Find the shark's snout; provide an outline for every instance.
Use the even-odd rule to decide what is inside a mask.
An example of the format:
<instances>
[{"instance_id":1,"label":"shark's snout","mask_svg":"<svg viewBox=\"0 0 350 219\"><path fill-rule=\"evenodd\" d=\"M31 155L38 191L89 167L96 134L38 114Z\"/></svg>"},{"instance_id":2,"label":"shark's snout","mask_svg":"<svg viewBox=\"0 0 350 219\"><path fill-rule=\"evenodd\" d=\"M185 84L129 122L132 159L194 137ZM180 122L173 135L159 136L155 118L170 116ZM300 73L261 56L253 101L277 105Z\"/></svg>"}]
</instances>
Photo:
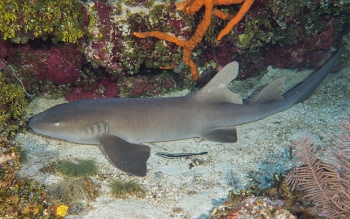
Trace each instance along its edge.
<instances>
[{"instance_id":1,"label":"shark's snout","mask_svg":"<svg viewBox=\"0 0 350 219\"><path fill-rule=\"evenodd\" d=\"M81 128L80 123L73 119L78 116L67 117L63 110L57 107L54 107L40 113L33 117L29 120L29 125L32 129L36 133L54 138L56 138L73 142L82 142L86 143L85 136L85 129Z\"/></svg>"},{"instance_id":2,"label":"shark's snout","mask_svg":"<svg viewBox=\"0 0 350 219\"><path fill-rule=\"evenodd\" d=\"M29 122L29 125L35 132L38 126L39 121L38 120L37 116L35 116L31 118Z\"/></svg>"},{"instance_id":3,"label":"shark's snout","mask_svg":"<svg viewBox=\"0 0 350 219\"><path fill-rule=\"evenodd\" d=\"M29 125L33 131L39 134L47 135L48 133L44 130L48 130L42 125L41 119L36 116L35 116L31 118L29 122Z\"/></svg>"},{"instance_id":4,"label":"shark's snout","mask_svg":"<svg viewBox=\"0 0 350 219\"><path fill-rule=\"evenodd\" d=\"M29 122L29 126L37 133L46 135L51 132L53 132L55 128L52 121L51 120L49 115L46 111L41 113L31 118Z\"/></svg>"}]
</instances>

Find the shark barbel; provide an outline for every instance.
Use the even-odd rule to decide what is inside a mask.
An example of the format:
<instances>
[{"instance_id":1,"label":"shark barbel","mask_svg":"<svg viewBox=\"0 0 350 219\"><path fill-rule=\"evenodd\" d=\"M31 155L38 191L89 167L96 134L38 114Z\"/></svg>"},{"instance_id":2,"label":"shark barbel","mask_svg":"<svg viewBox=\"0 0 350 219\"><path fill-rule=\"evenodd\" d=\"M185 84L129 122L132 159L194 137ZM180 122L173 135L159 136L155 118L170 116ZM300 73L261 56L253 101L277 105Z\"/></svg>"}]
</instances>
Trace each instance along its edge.
<instances>
[{"instance_id":1,"label":"shark barbel","mask_svg":"<svg viewBox=\"0 0 350 219\"><path fill-rule=\"evenodd\" d=\"M232 143L237 141L236 125L242 124L258 120L280 111L286 110L295 104L302 102L309 97L329 73L333 65L340 57L344 49L340 49L320 70L314 72L302 82L281 96L280 94L285 78L279 78L269 84L260 92L248 100L244 100L237 94L230 91L226 86L237 76L239 67L238 62L232 62L225 66L208 84L195 94L183 97L157 98L114 98L83 100L57 105L33 117L28 124L36 133L76 143L101 145L108 158L118 169L137 176L145 176L147 172L146 163L150 155L150 148L142 143L166 141L198 137L211 141Z\"/></svg>"}]
</instances>

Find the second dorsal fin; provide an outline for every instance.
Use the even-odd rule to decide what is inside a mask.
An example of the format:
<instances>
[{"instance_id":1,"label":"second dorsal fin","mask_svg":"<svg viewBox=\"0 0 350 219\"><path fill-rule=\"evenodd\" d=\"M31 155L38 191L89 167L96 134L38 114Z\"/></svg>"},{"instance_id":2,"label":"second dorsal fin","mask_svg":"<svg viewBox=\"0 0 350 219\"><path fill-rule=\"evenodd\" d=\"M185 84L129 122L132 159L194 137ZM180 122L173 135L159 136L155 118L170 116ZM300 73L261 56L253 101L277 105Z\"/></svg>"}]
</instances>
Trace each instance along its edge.
<instances>
[{"instance_id":1,"label":"second dorsal fin","mask_svg":"<svg viewBox=\"0 0 350 219\"><path fill-rule=\"evenodd\" d=\"M286 79L285 77L282 77L275 80L269 84L261 91L257 94L251 98L250 98L249 102L252 103L267 103L276 100L282 100L285 98L284 97L280 95L282 87Z\"/></svg>"}]
</instances>

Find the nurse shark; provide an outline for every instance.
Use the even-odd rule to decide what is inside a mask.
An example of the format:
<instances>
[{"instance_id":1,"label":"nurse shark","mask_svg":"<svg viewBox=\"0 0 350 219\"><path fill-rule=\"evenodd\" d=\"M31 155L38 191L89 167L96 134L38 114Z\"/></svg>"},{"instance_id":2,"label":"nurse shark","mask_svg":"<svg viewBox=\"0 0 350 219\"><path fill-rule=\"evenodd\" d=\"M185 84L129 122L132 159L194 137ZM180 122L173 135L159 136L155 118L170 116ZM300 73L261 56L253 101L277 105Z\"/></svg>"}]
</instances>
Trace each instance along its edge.
<instances>
[{"instance_id":1,"label":"nurse shark","mask_svg":"<svg viewBox=\"0 0 350 219\"><path fill-rule=\"evenodd\" d=\"M146 163L150 155L150 148L142 143L167 141L198 137L211 141L233 143L237 141L236 125L252 122L289 108L308 99L328 74L334 64L340 57L344 48L336 53L322 68L314 72L302 82L284 94L280 95L282 85L284 84L285 78L279 78L272 82L257 94L248 99L244 100L237 94L230 91L227 86L238 74L239 66L237 62L232 62L227 65L213 77L211 81L195 94L189 96L164 98L115 98L80 100L62 104L53 107L31 118L29 125L35 132L43 135L76 143L100 145L108 159L120 170L136 176L145 176L147 172Z\"/></svg>"}]
</instances>

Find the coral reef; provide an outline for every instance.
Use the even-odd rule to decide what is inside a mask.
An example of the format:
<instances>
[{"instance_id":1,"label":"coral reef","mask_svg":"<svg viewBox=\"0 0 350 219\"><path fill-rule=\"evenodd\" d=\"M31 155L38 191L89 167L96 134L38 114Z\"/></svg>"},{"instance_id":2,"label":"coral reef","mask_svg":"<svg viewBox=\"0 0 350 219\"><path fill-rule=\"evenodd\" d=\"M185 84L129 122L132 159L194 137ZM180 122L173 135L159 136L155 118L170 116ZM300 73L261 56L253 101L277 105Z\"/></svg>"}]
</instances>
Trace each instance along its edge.
<instances>
[{"instance_id":1,"label":"coral reef","mask_svg":"<svg viewBox=\"0 0 350 219\"><path fill-rule=\"evenodd\" d=\"M0 64L0 68L9 73L4 75L6 80L14 83L18 83L17 78L23 82L24 88L28 93L37 95L42 94L50 95L56 97L62 96L70 91L70 84L71 84L77 81L82 72L81 69L85 59L82 53L80 53L77 45L69 43L53 45L48 42L43 42L40 40L34 40L24 45L20 45L16 46L16 52L12 55L12 49L8 49L4 50L4 56ZM17 76L15 77L6 66L12 66L11 67ZM2 63L6 63L4 67L1 67Z\"/></svg>"},{"instance_id":2,"label":"coral reef","mask_svg":"<svg viewBox=\"0 0 350 219\"><path fill-rule=\"evenodd\" d=\"M91 37L82 41L82 47L85 54L89 62L94 66L100 66L105 67L115 72L120 72L121 68L118 61L120 57L120 50L122 47L122 42L120 38L121 32L120 28L112 23L111 16L113 16L113 8L111 5L105 4L99 2L95 2L93 6L87 7L90 19L90 23L88 27L88 31Z\"/></svg>"},{"instance_id":3,"label":"coral reef","mask_svg":"<svg viewBox=\"0 0 350 219\"><path fill-rule=\"evenodd\" d=\"M282 175L275 175L274 176L275 181L270 187L260 190L257 185L253 184L248 189L239 191L230 191L226 201L221 205L214 209L208 219L219 219L250 218L261 217L262 215L266 218L322 218L315 214L315 205L304 199L305 192L298 190L293 190L291 186L286 184Z\"/></svg>"},{"instance_id":4,"label":"coral reef","mask_svg":"<svg viewBox=\"0 0 350 219\"><path fill-rule=\"evenodd\" d=\"M122 18L116 7L122 6L94 2L90 4L86 4L84 12L87 16L83 17L88 31L84 38L80 39L78 44L60 43L54 45L49 41L43 41L37 38L24 45L9 44L8 41L1 40L0 57L4 62L10 64L15 68L29 93L43 94L55 97L66 95L68 100L74 100L86 98L118 97L122 92L122 96L145 96L149 94L156 94L173 89L181 89L182 82L184 73L169 77L169 72L156 70L153 74L146 66L152 68L172 63L174 59L179 59L181 55L180 51L176 52L174 47L170 55L167 47L161 44L155 44L158 51L149 55L152 50L139 44L137 40L131 39L129 35L125 34L125 26L129 25L137 27L140 18L144 20L148 19L147 14L133 14L125 11ZM161 15L165 16L163 20L168 20L170 26L162 29L174 31L176 26L185 24L182 20L173 18L175 13L164 5L158 5L151 8L152 19L156 19ZM150 28L160 26L162 21L153 22ZM128 74L137 74L142 76L134 77L129 77ZM136 79L138 82L127 83ZM152 58L145 61L145 57ZM140 81L143 86L138 86ZM129 86L136 83L135 87ZM113 16L119 17L113 20ZM161 76L165 72L167 76ZM166 81L158 81L163 78ZM187 33L183 30L182 35ZM89 64L85 62L86 58ZM156 87L155 91L151 90Z\"/></svg>"},{"instance_id":5,"label":"coral reef","mask_svg":"<svg viewBox=\"0 0 350 219\"><path fill-rule=\"evenodd\" d=\"M321 65L321 63L329 57L331 47L337 44L336 40L342 32L346 29L345 23L349 22L348 15L350 6L349 2L339 1L326 2L319 1L279 1L271 0L273 1L255 1L251 8L246 15L250 19L244 19L218 44L209 37L205 37L207 47L202 54L197 62L198 65L202 65L203 60L214 59L214 53L220 65L224 65L233 60L240 61L240 78L244 79L258 74L269 65L273 65L285 68L314 68ZM224 25L214 21L213 24L216 24L219 28ZM229 12L233 13L230 7Z\"/></svg>"},{"instance_id":6,"label":"coral reef","mask_svg":"<svg viewBox=\"0 0 350 219\"><path fill-rule=\"evenodd\" d=\"M57 204L64 205L54 200L48 201L48 196L45 187L33 180L16 179L16 173L20 167L20 158L21 150L18 146L11 143L6 138L2 137L0 139L0 218L61 218L63 215L56 215L57 211Z\"/></svg>"},{"instance_id":7,"label":"coral reef","mask_svg":"<svg viewBox=\"0 0 350 219\"><path fill-rule=\"evenodd\" d=\"M6 58L14 56L16 52L15 48L11 42L7 40L7 41L0 39L0 60L2 60L4 62ZM0 70L4 68L3 64L0 63Z\"/></svg>"},{"instance_id":8,"label":"coral reef","mask_svg":"<svg viewBox=\"0 0 350 219\"><path fill-rule=\"evenodd\" d=\"M230 30L242 19L244 14L248 11L252 4L253 4L254 0L231 1L223 0L225 1L215 0L187 0L189 1L178 3L177 7L187 15L192 15L204 6L205 6L205 10L203 19L198 26L192 37L188 40L182 40L175 37L171 35L159 31L141 32L134 32L134 35L139 38L144 38L153 37L173 43L174 43L178 46L183 48L183 60L190 68L193 80L198 80L199 78L197 67L191 58L192 54L192 50L200 43L205 33L208 29L211 23L211 17L214 10L214 14L219 17L223 19L230 17L230 21L224 29L220 32L218 36L219 41L223 36L227 35ZM244 2L241 8L236 16L223 15L221 11L217 9L212 8L216 5L227 5L240 3Z\"/></svg>"},{"instance_id":9,"label":"coral reef","mask_svg":"<svg viewBox=\"0 0 350 219\"><path fill-rule=\"evenodd\" d=\"M84 62L84 58L75 44L68 43L51 46L50 44L37 41L33 41L30 43L19 46L16 56L11 62L16 64L22 66L19 76L25 79L28 88L32 90L34 85L39 86L34 82L49 80L58 86L67 83L74 83L80 75L80 70ZM29 79L33 77L38 80Z\"/></svg>"},{"instance_id":10,"label":"coral reef","mask_svg":"<svg viewBox=\"0 0 350 219\"><path fill-rule=\"evenodd\" d=\"M83 84L81 85L73 86L71 91L65 95L65 98L69 101L79 100L84 99L109 98L114 98L119 97L119 91L120 89L117 83L109 78L102 79L102 81L99 77L86 78L86 72L83 72L82 75L75 84ZM85 79L88 81L88 80L92 80L90 84L90 82L86 82ZM83 81L85 82L81 83L79 83ZM93 80L96 79L96 81Z\"/></svg>"},{"instance_id":11,"label":"coral reef","mask_svg":"<svg viewBox=\"0 0 350 219\"><path fill-rule=\"evenodd\" d=\"M281 218L292 219L297 218L289 212L285 206L285 202L279 199L275 200L271 198L265 197L259 197L251 196L245 197L243 196L240 200L232 201L227 201L221 206L215 208L208 219L228 219L251 218Z\"/></svg>"},{"instance_id":12,"label":"coral reef","mask_svg":"<svg viewBox=\"0 0 350 219\"><path fill-rule=\"evenodd\" d=\"M181 19L177 18L172 8L165 5L156 5L149 9L149 12L146 14L142 12L134 13L129 12L133 8L128 8L124 10L125 15L121 15L112 5L96 2L87 9L92 18L88 30L91 36L89 39L82 41L85 55L92 65L96 67L100 66L105 67L110 74L117 75L123 72L130 74L137 74L144 63L147 68L155 68L161 66L166 66L172 64L174 59L179 59L181 55L179 50L173 46L169 47L159 43L144 43L130 36L128 32L137 29L143 29L144 27L155 28L167 31L175 31L177 27L185 27L185 22ZM181 34L188 34L187 30L181 30ZM163 25L164 22L170 25ZM154 48L156 50L153 54Z\"/></svg>"},{"instance_id":13,"label":"coral reef","mask_svg":"<svg viewBox=\"0 0 350 219\"><path fill-rule=\"evenodd\" d=\"M9 217L9 215L16 217L29 217L33 218L43 216L46 203L47 200L45 190L43 186L38 184L34 181L29 181L19 180L11 184L7 188L1 187L0 208L0 217Z\"/></svg>"},{"instance_id":14,"label":"coral reef","mask_svg":"<svg viewBox=\"0 0 350 219\"><path fill-rule=\"evenodd\" d=\"M303 218L315 218L313 210L313 206L309 205L308 202L300 202L304 194L299 191L292 191L292 187L287 185L283 181L283 176L275 174L274 177L274 184L269 187L262 190L254 183L247 189L239 191L231 190L226 201L221 205L214 209L208 219L218 219L251 218L260 217L263 215L264 218L296 218L297 215Z\"/></svg>"},{"instance_id":15,"label":"coral reef","mask_svg":"<svg viewBox=\"0 0 350 219\"><path fill-rule=\"evenodd\" d=\"M133 96L134 89L124 89L129 86L120 86L125 81L141 80L145 90L136 89L135 96L145 96L152 93L148 88L153 87L154 81L148 78L164 78L157 75L178 73L172 78L173 89L182 89L183 87L176 78L188 77L188 67L181 61L183 57L192 67L192 73L204 71L213 59L219 67L235 60L240 62L240 79L257 75L269 65L273 65L286 68L316 68L329 56L331 47L336 45L341 35L347 31L346 26L349 22L347 18L350 8L350 2L337 0L329 2L319 1L267 1L255 0L251 6L252 1L213 1L213 14L203 7L204 1L186 1L177 4L164 1L119 1L115 4L96 1L80 2L76 0L50 1L35 0L36 4L22 4L17 0L7 0L1 3L2 17L0 24L0 59L13 66L19 72L19 76L30 93L40 93L60 95L68 93L72 89L69 99L110 97ZM175 34L165 36L184 42L188 42L188 46L181 48L175 44L153 38L142 39L133 36L133 32L144 33L150 30ZM222 29L231 30L219 42L217 37ZM63 41L77 43L53 46L51 41L55 43ZM8 43L9 39L17 43L29 42L23 46ZM236 20L232 29L228 20ZM160 89L169 91L168 84ZM140 75L136 78L129 75ZM126 94L126 90L132 91ZM8 40L4 41L5 35Z\"/></svg>"},{"instance_id":16,"label":"coral reef","mask_svg":"<svg viewBox=\"0 0 350 219\"><path fill-rule=\"evenodd\" d=\"M50 48L49 55L45 63L48 70L47 73L47 78L52 80L54 84L60 85L66 83L73 83L79 78L80 72L79 56L72 56L72 50L74 51L74 45L72 49L71 49L67 43L64 49L60 48ZM72 60L77 59L79 60Z\"/></svg>"},{"instance_id":17,"label":"coral reef","mask_svg":"<svg viewBox=\"0 0 350 219\"><path fill-rule=\"evenodd\" d=\"M227 14L220 10L215 8L213 11L214 15L221 19L226 20L230 20L226 26L222 29L218 35L217 39L219 40L230 32L233 27L242 19L244 15L250 8L254 2L254 0L212 0L214 6L240 4L238 3L243 3L241 7L236 15L228 14ZM178 8L186 14L188 15L192 15L197 12L205 5L209 2L205 0L189 0L185 2L181 2L177 4Z\"/></svg>"}]
</instances>

